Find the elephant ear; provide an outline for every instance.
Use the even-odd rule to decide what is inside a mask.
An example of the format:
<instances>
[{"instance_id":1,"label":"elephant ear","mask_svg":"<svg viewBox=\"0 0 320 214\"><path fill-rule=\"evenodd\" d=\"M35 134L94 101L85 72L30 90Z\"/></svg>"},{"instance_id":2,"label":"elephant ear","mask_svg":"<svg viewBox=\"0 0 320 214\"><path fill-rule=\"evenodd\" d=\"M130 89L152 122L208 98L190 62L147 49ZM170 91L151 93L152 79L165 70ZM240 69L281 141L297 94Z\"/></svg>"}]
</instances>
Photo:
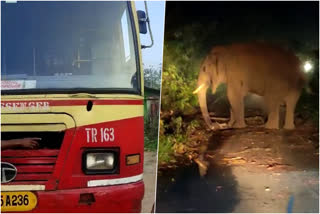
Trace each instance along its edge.
<instances>
[{"instance_id":1,"label":"elephant ear","mask_svg":"<svg viewBox=\"0 0 320 214\"><path fill-rule=\"evenodd\" d=\"M219 64L219 57L218 53L214 52L212 52L209 56L209 60L211 64L211 66L214 66L215 70L215 75L219 75L218 62Z\"/></svg>"},{"instance_id":2,"label":"elephant ear","mask_svg":"<svg viewBox=\"0 0 320 214\"><path fill-rule=\"evenodd\" d=\"M210 75L211 75L210 73L212 65L213 65L209 54L207 57L206 55L206 57L202 63L201 68L201 72L206 73Z\"/></svg>"}]
</instances>

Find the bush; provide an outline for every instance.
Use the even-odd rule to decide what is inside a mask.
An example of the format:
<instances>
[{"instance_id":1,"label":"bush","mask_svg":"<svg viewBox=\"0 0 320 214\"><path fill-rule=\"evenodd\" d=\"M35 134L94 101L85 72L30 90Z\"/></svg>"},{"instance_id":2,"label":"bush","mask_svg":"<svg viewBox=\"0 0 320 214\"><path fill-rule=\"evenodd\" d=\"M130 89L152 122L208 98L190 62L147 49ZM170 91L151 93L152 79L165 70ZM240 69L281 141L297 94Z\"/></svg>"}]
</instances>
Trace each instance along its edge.
<instances>
[{"instance_id":1,"label":"bush","mask_svg":"<svg viewBox=\"0 0 320 214\"><path fill-rule=\"evenodd\" d=\"M206 44L201 37L208 29L213 29L216 25L211 25L206 28L202 28L199 24L191 24L190 26L182 27L172 32L166 32L165 39L162 82L161 97L161 116L158 158L160 163L174 159L173 148L175 144L186 143L189 135L194 128L198 126L198 122L185 121L188 115L197 113L199 109L197 96L192 93L196 88L198 74L201 61L211 47ZM194 34L195 30L198 30L198 34Z\"/></svg>"},{"instance_id":2,"label":"bush","mask_svg":"<svg viewBox=\"0 0 320 214\"><path fill-rule=\"evenodd\" d=\"M158 141L158 121L159 121L158 117L150 122L144 121L144 146L145 150L150 151L157 151Z\"/></svg>"}]
</instances>

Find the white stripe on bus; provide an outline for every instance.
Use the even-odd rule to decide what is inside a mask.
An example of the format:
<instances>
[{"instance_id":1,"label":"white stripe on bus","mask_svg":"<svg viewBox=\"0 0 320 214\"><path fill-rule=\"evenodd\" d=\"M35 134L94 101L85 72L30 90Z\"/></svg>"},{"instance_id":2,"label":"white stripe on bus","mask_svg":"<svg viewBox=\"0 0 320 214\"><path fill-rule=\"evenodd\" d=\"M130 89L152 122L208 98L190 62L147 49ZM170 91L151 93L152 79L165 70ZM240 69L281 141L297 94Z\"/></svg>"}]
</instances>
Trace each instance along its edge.
<instances>
[{"instance_id":1,"label":"white stripe on bus","mask_svg":"<svg viewBox=\"0 0 320 214\"><path fill-rule=\"evenodd\" d=\"M138 175L129 177L114 179L110 179L94 180L88 181L88 187L105 186L113 185L124 184L136 182L142 180L143 176L143 174Z\"/></svg>"},{"instance_id":2,"label":"white stripe on bus","mask_svg":"<svg viewBox=\"0 0 320 214\"><path fill-rule=\"evenodd\" d=\"M88 187L105 186L121 184L124 184L136 182L142 180L143 176L143 174L138 175L124 178L115 179L111 179L95 180L88 181ZM45 185L1 185L1 191L38 191L45 190Z\"/></svg>"},{"instance_id":3,"label":"white stripe on bus","mask_svg":"<svg viewBox=\"0 0 320 214\"><path fill-rule=\"evenodd\" d=\"M1 185L1 191L28 191L35 190L33 191L39 190L37 191L44 190L45 190L45 185Z\"/></svg>"}]
</instances>

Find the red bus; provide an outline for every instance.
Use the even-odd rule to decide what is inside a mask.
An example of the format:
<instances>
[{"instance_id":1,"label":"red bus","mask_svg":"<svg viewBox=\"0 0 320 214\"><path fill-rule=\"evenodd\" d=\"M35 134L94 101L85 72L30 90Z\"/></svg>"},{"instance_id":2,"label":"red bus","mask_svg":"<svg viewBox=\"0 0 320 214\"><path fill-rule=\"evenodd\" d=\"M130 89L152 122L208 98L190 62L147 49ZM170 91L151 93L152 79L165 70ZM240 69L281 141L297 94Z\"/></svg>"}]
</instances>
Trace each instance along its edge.
<instances>
[{"instance_id":1,"label":"red bus","mask_svg":"<svg viewBox=\"0 0 320 214\"><path fill-rule=\"evenodd\" d=\"M8 3L1 1L2 31L1 62L1 135L2 139L1 164L1 212L140 212L142 199L144 194L143 171L144 137L143 118L143 104L144 92L139 33L145 31L144 11L137 13L133 2L26 2ZM33 142L32 146L26 146L22 143L29 140Z\"/></svg>"}]
</instances>

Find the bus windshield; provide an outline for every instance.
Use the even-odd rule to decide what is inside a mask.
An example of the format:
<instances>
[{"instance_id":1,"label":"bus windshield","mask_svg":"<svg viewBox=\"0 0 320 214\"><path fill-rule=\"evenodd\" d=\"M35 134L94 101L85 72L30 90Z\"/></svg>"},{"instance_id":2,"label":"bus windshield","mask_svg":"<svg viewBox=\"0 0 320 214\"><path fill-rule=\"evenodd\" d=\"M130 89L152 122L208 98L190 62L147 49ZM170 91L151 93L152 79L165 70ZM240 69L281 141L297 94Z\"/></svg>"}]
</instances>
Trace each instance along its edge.
<instances>
[{"instance_id":1,"label":"bus windshield","mask_svg":"<svg viewBox=\"0 0 320 214\"><path fill-rule=\"evenodd\" d=\"M29 91L72 90L70 91L97 89L104 90L121 89L139 92L139 71L137 65L137 50L133 28L131 14L128 3L123 1L113 2L28 2L6 3L1 1L1 34L2 38L1 53L1 89L5 91L9 90L22 91L31 90Z\"/></svg>"}]
</instances>

